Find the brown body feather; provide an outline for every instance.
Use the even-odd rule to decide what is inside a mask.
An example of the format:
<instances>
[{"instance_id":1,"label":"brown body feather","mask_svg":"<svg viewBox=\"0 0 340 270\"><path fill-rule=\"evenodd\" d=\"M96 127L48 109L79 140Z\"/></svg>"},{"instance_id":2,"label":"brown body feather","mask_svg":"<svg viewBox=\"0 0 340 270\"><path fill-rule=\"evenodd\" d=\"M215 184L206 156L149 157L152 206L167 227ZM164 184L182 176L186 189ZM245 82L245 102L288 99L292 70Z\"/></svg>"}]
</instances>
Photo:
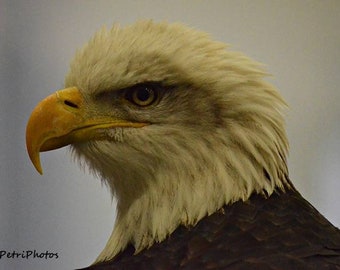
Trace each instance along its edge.
<instances>
[{"instance_id":1,"label":"brown body feather","mask_svg":"<svg viewBox=\"0 0 340 270\"><path fill-rule=\"evenodd\" d=\"M340 231L330 223L310 204L296 190L290 190L285 193L277 192L266 198L261 195L252 195L248 201L244 202L240 201L224 207L219 211L203 219L193 228L180 227L163 242L155 244L150 248L134 255L134 248L130 246L112 261L86 268L88 270L139 269L253 269L340 269Z\"/></svg>"}]
</instances>

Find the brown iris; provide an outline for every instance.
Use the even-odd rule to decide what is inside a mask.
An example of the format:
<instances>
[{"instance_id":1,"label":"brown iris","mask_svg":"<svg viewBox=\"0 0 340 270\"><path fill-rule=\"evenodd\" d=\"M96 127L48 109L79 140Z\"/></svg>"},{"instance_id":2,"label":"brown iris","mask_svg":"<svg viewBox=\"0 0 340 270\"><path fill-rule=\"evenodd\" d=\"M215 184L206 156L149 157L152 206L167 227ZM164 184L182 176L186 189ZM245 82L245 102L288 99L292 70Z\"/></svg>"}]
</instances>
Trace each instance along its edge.
<instances>
[{"instance_id":1,"label":"brown iris","mask_svg":"<svg viewBox=\"0 0 340 270\"><path fill-rule=\"evenodd\" d=\"M136 85L127 91L126 98L128 100L134 104L139 106L142 107L148 106L152 104L157 100L158 96L157 92L152 85Z\"/></svg>"}]
</instances>

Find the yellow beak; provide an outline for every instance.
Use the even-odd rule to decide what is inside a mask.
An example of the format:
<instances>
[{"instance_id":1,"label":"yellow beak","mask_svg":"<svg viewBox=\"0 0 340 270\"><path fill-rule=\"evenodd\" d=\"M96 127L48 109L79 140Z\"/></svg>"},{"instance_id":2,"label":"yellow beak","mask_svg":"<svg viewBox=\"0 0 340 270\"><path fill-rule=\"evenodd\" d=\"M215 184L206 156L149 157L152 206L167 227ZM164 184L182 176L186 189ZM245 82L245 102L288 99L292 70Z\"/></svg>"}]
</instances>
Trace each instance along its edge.
<instances>
[{"instance_id":1,"label":"yellow beak","mask_svg":"<svg viewBox=\"0 0 340 270\"><path fill-rule=\"evenodd\" d=\"M34 109L29 119L26 130L26 145L29 156L33 164L39 173L42 174L42 170L39 153L45 151L56 149L73 143L94 140L104 140L109 138L103 130L116 127L144 127L146 123L129 122L124 120L107 117L98 117L94 116L89 111L80 92L77 88L73 87L58 91L41 101Z\"/></svg>"}]
</instances>

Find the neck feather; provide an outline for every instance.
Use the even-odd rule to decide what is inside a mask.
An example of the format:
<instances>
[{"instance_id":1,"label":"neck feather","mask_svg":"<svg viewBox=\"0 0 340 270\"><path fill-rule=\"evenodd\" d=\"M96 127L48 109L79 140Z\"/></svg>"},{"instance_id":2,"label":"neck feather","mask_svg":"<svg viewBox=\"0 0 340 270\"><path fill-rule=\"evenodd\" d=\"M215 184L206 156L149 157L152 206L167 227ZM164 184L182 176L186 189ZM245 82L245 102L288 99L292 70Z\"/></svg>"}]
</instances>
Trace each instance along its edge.
<instances>
[{"instance_id":1,"label":"neck feather","mask_svg":"<svg viewBox=\"0 0 340 270\"><path fill-rule=\"evenodd\" d=\"M207 137L203 140L198 138L187 141L188 135L171 136L173 146L162 149L155 147L159 142L149 133L147 143L144 139L144 147L151 152L141 154L133 147L116 157L114 169L111 162L103 162L102 154L99 171L104 172L111 172L101 176L107 181L118 201L116 224L105 248L95 262L105 261L112 259L130 243L134 245L136 252L149 247L155 242L161 242L180 225L191 226L195 224L204 217L213 213L225 205L240 200L247 200L253 192L270 196L276 188L283 189L290 186L285 158L286 145L273 140L269 140L264 130L262 141L260 133L256 135L249 132L249 127L234 125L227 137L224 130L217 131L211 138ZM108 142L92 142L92 149L103 149ZM151 158L157 151L157 159ZM233 140L233 136L238 136L238 141ZM163 137L163 143L170 145Z\"/></svg>"}]
</instances>

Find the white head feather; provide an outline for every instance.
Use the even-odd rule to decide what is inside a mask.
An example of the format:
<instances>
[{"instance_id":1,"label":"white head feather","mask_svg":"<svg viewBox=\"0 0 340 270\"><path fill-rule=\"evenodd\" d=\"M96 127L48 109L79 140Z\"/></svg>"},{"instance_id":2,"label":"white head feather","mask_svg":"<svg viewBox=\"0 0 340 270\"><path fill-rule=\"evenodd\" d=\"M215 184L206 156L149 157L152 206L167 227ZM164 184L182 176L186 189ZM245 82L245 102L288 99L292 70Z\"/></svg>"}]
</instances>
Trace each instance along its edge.
<instances>
[{"instance_id":1,"label":"white head feather","mask_svg":"<svg viewBox=\"0 0 340 270\"><path fill-rule=\"evenodd\" d=\"M213 213L226 204L239 200L247 200L252 193L262 193L269 197L274 190L290 187L286 162L288 148L282 112L286 105L274 87L262 80L265 74L259 64L239 53L229 51L224 44L210 40L208 35L178 24L155 23L149 21L137 23L125 28L114 26L111 30L101 29L76 56L71 65L70 71L66 78L66 87L75 86L79 88L90 104L96 101L93 97L104 91L116 91L143 82L159 82L164 95L157 105L141 109L131 109L116 101L114 109L103 107L109 113L138 121L148 121L151 125L141 128L120 128L108 130L108 141L92 141L72 146L76 154L107 182L117 200L117 217L114 230L105 248L99 256L97 262L111 259L132 242L137 252L152 245L156 241L162 241L181 224L194 225L205 216Z\"/></svg>"}]
</instances>

